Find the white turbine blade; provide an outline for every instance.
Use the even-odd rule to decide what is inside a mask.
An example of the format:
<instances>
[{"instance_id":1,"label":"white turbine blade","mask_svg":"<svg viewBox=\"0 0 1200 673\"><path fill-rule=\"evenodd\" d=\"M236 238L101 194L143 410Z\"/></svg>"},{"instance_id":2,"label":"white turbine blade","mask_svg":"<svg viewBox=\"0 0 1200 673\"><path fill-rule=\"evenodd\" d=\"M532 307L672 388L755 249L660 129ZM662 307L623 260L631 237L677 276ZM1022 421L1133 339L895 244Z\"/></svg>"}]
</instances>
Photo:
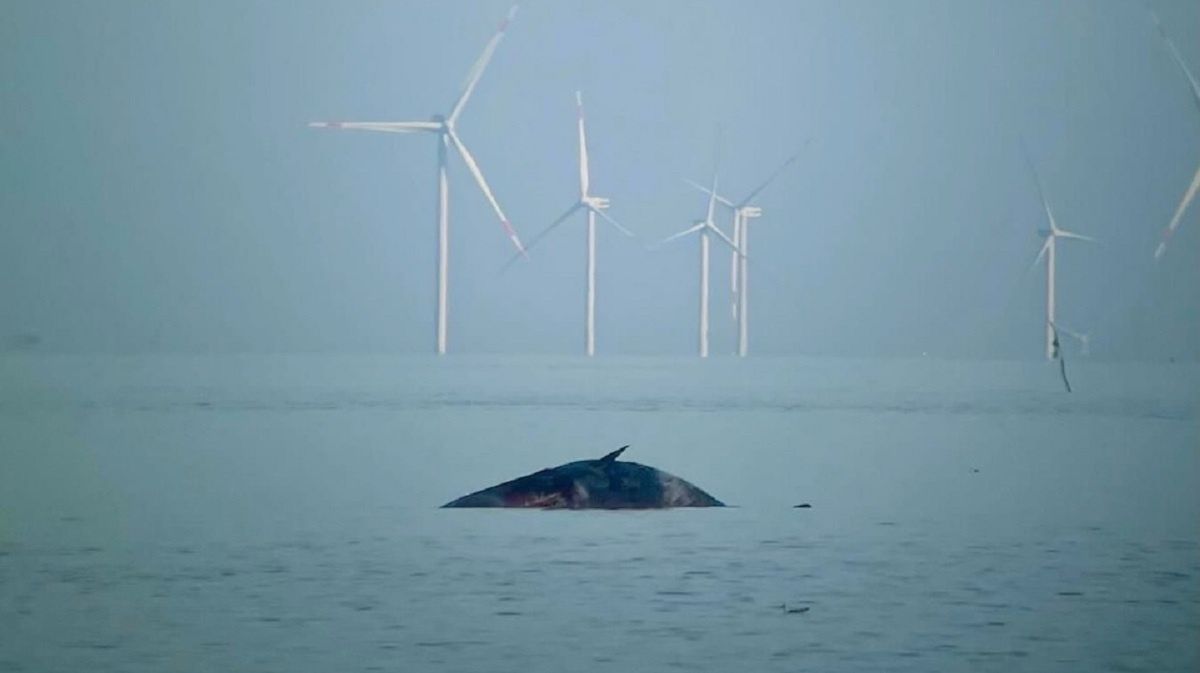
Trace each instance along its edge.
<instances>
[{"instance_id":1,"label":"white turbine blade","mask_svg":"<svg viewBox=\"0 0 1200 673\"><path fill-rule=\"evenodd\" d=\"M516 14L518 7L514 4L506 17L500 24L496 32L486 46L482 54L470 70L462 93L456 102L447 120L448 125L454 124L490 61L495 50L503 38L507 27Z\"/></svg>"},{"instance_id":2,"label":"white turbine blade","mask_svg":"<svg viewBox=\"0 0 1200 673\"><path fill-rule=\"evenodd\" d=\"M1091 237L1060 229L1057 229L1054 234L1056 236L1062 238L1080 240L1092 242L1096 242L1096 239Z\"/></svg>"},{"instance_id":3,"label":"white turbine blade","mask_svg":"<svg viewBox=\"0 0 1200 673\"><path fill-rule=\"evenodd\" d=\"M709 188L699 184L689 179L684 178L684 181L694 188L706 194L710 193ZM717 201L723 205L730 208L735 208L736 206L733 202L728 199L718 194L716 196Z\"/></svg>"},{"instance_id":4,"label":"white turbine blade","mask_svg":"<svg viewBox=\"0 0 1200 673\"><path fill-rule=\"evenodd\" d=\"M603 210L593 207L589 207L590 210L598 215L616 228L622 233L629 237L635 237L634 233L623 226L610 216Z\"/></svg>"},{"instance_id":5,"label":"white turbine blade","mask_svg":"<svg viewBox=\"0 0 1200 673\"><path fill-rule=\"evenodd\" d=\"M758 186L753 190L742 200L740 205L747 205L786 170L789 166L797 160L800 154L799 150L787 159Z\"/></svg>"},{"instance_id":6,"label":"white turbine blade","mask_svg":"<svg viewBox=\"0 0 1200 673\"><path fill-rule=\"evenodd\" d=\"M1200 187L1200 169L1198 169L1191 185L1179 205L1169 225L1164 231L1154 254L1156 260L1162 257L1165 252L1167 243L1179 225L1183 214L1186 210ZM1193 95L1193 101L1200 111L1200 84L1190 70L1174 42L1166 33L1156 13L1151 11L1152 18L1161 37L1166 44L1174 59L1189 81Z\"/></svg>"},{"instance_id":7,"label":"white turbine blade","mask_svg":"<svg viewBox=\"0 0 1200 673\"><path fill-rule=\"evenodd\" d=\"M1039 197L1045 210L1051 231L1055 233L1059 231L1051 208L1048 202L1040 176L1028 154L1023 142L1021 148L1024 159L1035 180Z\"/></svg>"},{"instance_id":8,"label":"white turbine blade","mask_svg":"<svg viewBox=\"0 0 1200 673\"><path fill-rule=\"evenodd\" d=\"M421 131L437 131L441 129L441 124L437 122L417 121L413 122L311 122L307 125L312 128L326 128L342 130L358 130L400 133L411 133Z\"/></svg>"},{"instance_id":9,"label":"white turbine blade","mask_svg":"<svg viewBox=\"0 0 1200 673\"><path fill-rule=\"evenodd\" d=\"M1155 11L1150 11L1155 24L1161 37L1166 44L1174 59L1190 83L1193 95L1193 100L1199 111L1200 109L1200 85L1190 70L1174 42L1166 33Z\"/></svg>"},{"instance_id":10,"label":"white turbine blade","mask_svg":"<svg viewBox=\"0 0 1200 673\"><path fill-rule=\"evenodd\" d=\"M1038 190L1051 231L1054 235L1058 235L1061 231L1058 227L1052 210L1045 195L1040 179L1037 179L1038 185ZM1035 172L1035 178L1037 177Z\"/></svg>"},{"instance_id":11,"label":"white turbine blade","mask_svg":"<svg viewBox=\"0 0 1200 673\"><path fill-rule=\"evenodd\" d=\"M745 257L734 241L731 240L723 231L707 222L703 224L709 229L728 247L737 255L744 258Z\"/></svg>"},{"instance_id":12,"label":"white turbine blade","mask_svg":"<svg viewBox=\"0 0 1200 673\"><path fill-rule=\"evenodd\" d=\"M1161 258L1165 251L1166 245L1169 240L1179 226L1183 215L1200 189L1200 168L1198 168L1191 184L1180 203L1173 217L1168 226L1164 231L1160 242L1155 252L1155 259Z\"/></svg>"},{"instance_id":13,"label":"white turbine blade","mask_svg":"<svg viewBox=\"0 0 1200 673\"><path fill-rule=\"evenodd\" d=\"M706 225L703 221L695 225L659 241L654 247L660 246L669 242L704 229Z\"/></svg>"},{"instance_id":14,"label":"white turbine blade","mask_svg":"<svg viewBox=\"0 0 1200 673\"><path fill-rule=\"evenodd\" d=\"M518 251L524 253L524 249L515 230L503 212L491 191L477 163L452 128L447 134L450 139L461 155L469 170L475 178L480 188L495 212L509 237Z\"/></svg>"},{"instance_id":15,"label":"white turbine blade","mask_svg":"<svg viewBox=\"0 0 1200 673\"><path fill-rule=\"evenodd\" d=\"M709 198L707 208L707 214L705 220L708 227L716 228L713 220L718 184L718 178L720 163L720 156L722 129L718 123L714 139L713 156L713 172L711 188L708 190Z\"/></svg>"},{"instance_id":16,"label":"white turbine blade","mask_svg":"<svg viewBox=\"0 0 1200 673\"><path fill-rule=\"evenodd\" d=\"M589 163L587 151L584 115L584 110L582 101L581 92L576 91L577 107L579 154L580 188L581 199L587 198L589 192Z\"/></svg>"},{"instance_id":17,"label":"white turbine blade","mask_svg":"<svg viewBox=\"0 0 1200 673\"><path fill-rule=\"evenodd\" d=\"M539 241L546 237L549 233L560 225L580 209L585 206L581 203L576 203L569 208L555 220L532 239L524 251L516 253L504 266L501 271L505 270L518 260L526 256L527 252L535 247Z\"/></svg>"},{"instance_id":18,"label":"white turbine blade","mask_svg":"<svg viewBox=\"0 0 1200 673\"><path fill-rule=\"evenodd\" d=\"M1025 273L1032 271L1042 260L1046 255L1052 241L1053 236L1047 236L1045 242L1037 255Z\"/></svg>"},{"instance_id":19,"label":"white turbine blade","mask_svg":"<svg viewBox=\"0 0 1200 673\"><path fill-rule=\"evenodd\" d=\"M716 172L714 171L713 181L711 189L709 191L709 197L707 209L706 222L709 226L715 227L713 220L716 198L718 181Z\"/></svg>"}]
</instances>

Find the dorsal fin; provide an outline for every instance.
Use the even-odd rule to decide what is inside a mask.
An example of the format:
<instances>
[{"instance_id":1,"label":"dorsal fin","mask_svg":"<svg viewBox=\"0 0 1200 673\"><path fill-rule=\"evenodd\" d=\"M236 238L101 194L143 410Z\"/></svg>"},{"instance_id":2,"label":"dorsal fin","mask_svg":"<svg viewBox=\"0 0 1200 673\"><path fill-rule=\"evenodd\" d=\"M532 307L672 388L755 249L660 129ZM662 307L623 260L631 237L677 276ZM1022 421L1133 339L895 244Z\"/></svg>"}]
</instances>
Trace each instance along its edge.
<instances>
[{"instance_id":1,"label":"dorsal fin","mask_svg":"<svg viewBox=\"0 0 1200 673\"><path fill-rule=\"evenodd\" d=\"M625 445L599 459L598 463L605 464L614 462L618 456L622 454L630 445Z\"/></svg>"}]
</instances>

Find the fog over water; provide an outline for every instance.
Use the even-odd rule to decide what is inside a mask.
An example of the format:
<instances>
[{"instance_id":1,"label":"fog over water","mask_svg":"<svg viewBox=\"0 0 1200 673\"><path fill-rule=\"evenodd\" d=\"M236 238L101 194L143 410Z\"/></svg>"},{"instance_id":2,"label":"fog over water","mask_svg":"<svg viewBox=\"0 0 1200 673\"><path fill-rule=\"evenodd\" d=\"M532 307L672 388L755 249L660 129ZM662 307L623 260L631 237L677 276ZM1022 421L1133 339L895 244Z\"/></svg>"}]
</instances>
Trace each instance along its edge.
<instances>
[{"instance_id":1,"label":"fog over water","mask_svg":"<svg viewBox=\"0 0 1200 673\"><path fill-rule=\"evenodd\" d=\"M5 670L558 670L569 660L582 670L800 670L1191 671L1200 663L1200 622L1199 374L1194 366L1089 364L1076 368L1077 394L1063 394L1047 365L772 358L707 362L653 358L585 362L580 358L130 357L0 358L0 516L0 669ZM705 488L733 508L635 512L435 509L454 497L546 466L599 455L629 443L625 458L663 468Z\"/></svg>"},{"instance_id":2,"label":"fog over water","mask_svg":"<svg viewBox=\"0 0 1200 673\"><path fill-rule=\"evenodd\" d=\"M1061 227L1099 238L1097 246L1068 240L1059 253L1059 320L1090 335L1096 356L1126 359L1196 358L1200 341L1200 228L1194 206L1159 264L1151 254L1200 161L1200 118L1185 81L1141 2L582 3L533 1L523 4L459 122L459 130L519 233L528 241L577 197L574 91L582 90L587 108L593 192L612 199L611 214L640 236L630 241L602 223L598 245L598 351L607 354L684 354L694 351L697 257L694 239L650 253L645 247L703 217L704 197L681 181L710 179L716 128L721 126L721 190L738 199L801 146L801 157L758 201L765 213L752 228L751 352L862 356L936 354L985 358L1040 357L1045 272L1025 272L1040 246L1044 214L1017 145L1024 138ZM422 120L450 110L469 68L510 4L497 0L454 4L403 2L9 2L0 31L0 79L6 88L0 158L0 325L6 334L37 334L44 349L59 351L431 351L433 339L436 140L433 136L340 132L305 127L313 120ZM455 352L572 353L582 351L584 234L581 220L566 224L513 270L498 272L513 250L460 160L450 157L450 349ZM1191 1L1152 2L1185 61L1200 71L1200 7ZM728 301L725 253L714 254L714 316ZM714 318L714 353L732 351L732 323Z\"/></svg>"}]
</instances>

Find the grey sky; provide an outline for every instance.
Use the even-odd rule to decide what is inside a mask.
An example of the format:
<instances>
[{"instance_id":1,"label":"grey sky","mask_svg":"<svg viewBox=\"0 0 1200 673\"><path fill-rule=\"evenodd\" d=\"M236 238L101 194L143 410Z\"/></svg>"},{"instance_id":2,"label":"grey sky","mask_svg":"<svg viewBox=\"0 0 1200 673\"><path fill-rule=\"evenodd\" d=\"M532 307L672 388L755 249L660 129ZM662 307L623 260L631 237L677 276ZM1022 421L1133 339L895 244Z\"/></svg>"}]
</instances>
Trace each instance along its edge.
<instances>
[{"instance_id":1,"label":"grey sky","mask_svg":"<svg viewBox=\"0 0 1200 673\"><path fill-rule=\"evenodd\" d=\"M759 200L766 213L752 228L751 352L874 355L930 353L990 357L1040 357L1044 272L1026 273L1044 225L1033 179L1023 167L1017 142L1026 139L1061 226L1104 241L1060 247L1060 320L1090 334L1098 356L1163 358L1200 356L1200 213L1194 205L1160 264L1152 250L1200 162L1200 114L1141 2L592 2L526 1L458 125L515 226L528 240L576 199L573 91L584 90L595 193L612 199L611 214L642 236L632 241L600 228L598 350L602 353L692 353L695 340L697 250L690 240L649 253L644 247L701 217L705 200L681 181L710 178L715 128L722 125L721 190L737 197L809 138L799 162ZM447 109L509 2L18 2L0 10L0 122L0 334L38 332L48 348L70 350L432 350L434 290L434 137L309 130L309 120L420 120ZM581 217L538 246L530 260L500 275L512 249L460 161L451 161L450 349L454 352L578 352L582 347L584 233ZM1200 71L1200 6L1193 1L1152 3L1193 70ZM725 253L714 256L713 352L732 351Z\"/></svg>"}]
</instances>

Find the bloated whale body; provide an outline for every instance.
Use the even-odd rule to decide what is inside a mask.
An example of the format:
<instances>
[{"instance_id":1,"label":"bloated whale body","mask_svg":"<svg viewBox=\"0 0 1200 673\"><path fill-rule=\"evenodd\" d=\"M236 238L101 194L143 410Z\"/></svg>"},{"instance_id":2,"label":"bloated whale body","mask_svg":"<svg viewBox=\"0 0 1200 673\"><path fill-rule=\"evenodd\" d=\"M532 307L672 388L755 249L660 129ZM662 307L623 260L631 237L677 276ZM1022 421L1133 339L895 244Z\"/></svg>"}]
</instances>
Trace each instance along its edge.
<instances>
[{"instance_id":1,"label":"bloated whale body","mask_svg":"<svg viewBox=\"0 0 1200 673\"><path fill-rule=\"evenodd\" d=\"M624 446L600 459L572 462L539 471L462 497L445 504L444 508L474 508L497 507L520 508L616 509L657 509L679 507L724 507L723 503L706 492L683 479L649 466L615 460L628 446Z\"/></svg>"}]
</instances>

